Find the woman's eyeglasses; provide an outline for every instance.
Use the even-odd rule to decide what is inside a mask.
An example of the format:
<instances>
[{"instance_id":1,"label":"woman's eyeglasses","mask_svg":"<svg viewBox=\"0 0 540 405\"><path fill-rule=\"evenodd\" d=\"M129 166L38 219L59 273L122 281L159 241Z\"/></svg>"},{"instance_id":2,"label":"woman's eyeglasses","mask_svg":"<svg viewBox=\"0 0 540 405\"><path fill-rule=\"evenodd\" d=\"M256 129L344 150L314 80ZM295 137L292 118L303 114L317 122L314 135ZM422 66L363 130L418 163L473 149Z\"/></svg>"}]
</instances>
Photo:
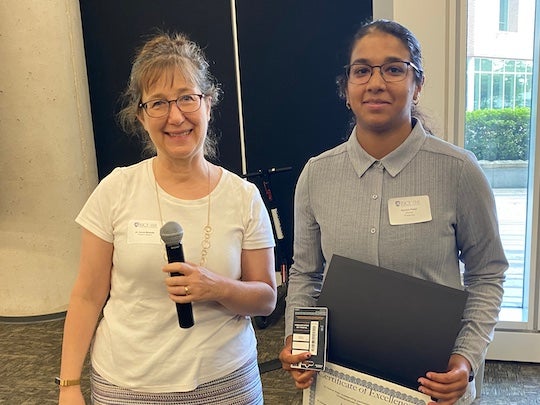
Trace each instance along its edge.
<instances>
[{"instance_id":1,"label":"woman's eyeglasses","mask_svg":"<svg viewBox=\"0 0 540 405\"><path fill-rule=\"evenodd\" d=\"M423 72L411 62L407 61L394 61L392 62L388 62L381 65L371 65L363 63L355 63L345 66L346 74L349 82L353 84L364 84L368 82L372 76L375 68L379 68L381 76L386 82L398 82L404 80L408 73L410 66L420 74Z\"/></svg>"},{"instance_id":2,"label":"woman's eyeglasses","mask_svg":"<svg viewBox=\"0 0 540 405\"><path fill-rule=\"evenodd\" d=\"M203 94L186 94L188 95L183 95L173 100L160 99L150 100L143 103L139 103L138 107L143 108L149 117L156 118L161 118L168 115L171 107L171 103L175 103L179 110L183 113L191 113L197 111L201 106L201 101L204 96Z\"/></svg>"}]
</instances>

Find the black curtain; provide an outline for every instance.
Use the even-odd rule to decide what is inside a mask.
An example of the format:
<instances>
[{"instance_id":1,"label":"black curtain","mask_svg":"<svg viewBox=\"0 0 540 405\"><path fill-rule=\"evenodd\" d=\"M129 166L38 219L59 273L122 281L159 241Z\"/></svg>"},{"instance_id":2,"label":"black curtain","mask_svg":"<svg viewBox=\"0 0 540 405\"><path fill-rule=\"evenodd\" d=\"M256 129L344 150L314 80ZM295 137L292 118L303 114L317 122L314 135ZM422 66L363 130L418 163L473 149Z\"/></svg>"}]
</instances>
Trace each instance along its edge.
<instances>
[{"instance_id":1,"label":"black curtain","mask_svg":"<svg viewBox=\"0 0 540 405\"><path fill-rule=\"evenodd\" d=\"M284 245L287 257L292 257L292 217L294 189L299 173L309 158L340 143L349 135L351 115L337 95L336 77L348 62L348 47L355 32L372 14L372 1L337 0L333 1L237 0L237 18L243 112L248 173L271 168L292 167L289 172L278 173L270 176L273 197L279 211L286 238Z\"/></svg>"},{"instance_id":2,"label":"black curtain","mask_svg":"<svg viewBox=\"0 0 540 405\"><path fill-rule=\"evenodd\" d=\"M281 249L290 262L292 255L292 217L294 186L301 170L308 158L342 142L349 133L351 116L337 95L335 79L348 61L348 45L354 33L372 14L372 2L352 0L317 1L311 0L236 0L242 106L244 121L247 173L265 173L272 168L292 168L287 171L269 175L273 201L280 214L284 234ZM134 50L154 28L184 32L203 47L212 64L211 70L222 85L224 96L214 113L214 126L221 135L219 164L238 174L242 175L240 128L237 103L232 20L229 0L154 0L145 2L93 0L80 0L99 178L105 177L115 166L127 165L141 160L141 146L121 131L116 124L117 100L127 81ZM263 177L249 177L265 195Z\"/></svg>"},{"instance_id":3,"label":"black curtain","mask_svg":"<svg viewBox=\"0 0 540 405\"><path fill-rule=\"evenodd\" d=\"M115 115L119 110L118 100L127 83L135 50L142 45L145 37L154 32L156 28L168 31L181 31L202 46L211 64L211 71L222 85L224 97L213 112L214 116L213 126L221 137L219 163L230 170L239 173L241 169L239 127L231 13L229 0L203 0L191 1L155 0L142 2L126 0L80 0L84 40L99 178L106 176L114 167L127 165L140 161L143 157L140 143L122 132L117 124Z\"/></svg>"}]
</instances>

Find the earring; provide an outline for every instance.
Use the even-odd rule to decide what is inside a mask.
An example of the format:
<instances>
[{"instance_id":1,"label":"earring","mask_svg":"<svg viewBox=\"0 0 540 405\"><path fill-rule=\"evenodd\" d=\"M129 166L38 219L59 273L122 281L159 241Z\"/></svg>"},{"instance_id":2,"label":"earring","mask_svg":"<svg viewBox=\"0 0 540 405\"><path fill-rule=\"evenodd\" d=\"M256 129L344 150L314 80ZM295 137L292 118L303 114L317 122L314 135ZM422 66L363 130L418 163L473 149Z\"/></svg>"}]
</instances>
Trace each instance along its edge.
<instances>
[{"instance_id":1,"label":"earring","mask_svg":"<svg viewBox=\"0 0 540 405\"><path fill-rule=\"evenodd\" d=\"M347 100L346 105L347 109L351 110L351 106L349 102Z\"/></svg>"}]
</instances>

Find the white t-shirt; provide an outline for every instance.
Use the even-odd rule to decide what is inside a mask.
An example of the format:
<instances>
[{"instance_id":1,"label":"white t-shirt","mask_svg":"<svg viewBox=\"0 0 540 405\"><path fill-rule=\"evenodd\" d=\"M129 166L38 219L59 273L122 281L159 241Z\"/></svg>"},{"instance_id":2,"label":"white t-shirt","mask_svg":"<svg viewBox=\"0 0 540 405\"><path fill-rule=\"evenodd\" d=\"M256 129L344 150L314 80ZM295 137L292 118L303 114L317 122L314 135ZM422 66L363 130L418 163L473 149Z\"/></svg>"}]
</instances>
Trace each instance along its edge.
<instances>
[{"instance_id":1,"label":"white t-shirt","mask_svg":"<svg viewBox=\"0 0 540 405\"><path fill-rule=\"evenodd\" d=\"M193 200L181 200L169 195L157 186L163 219L159 211L152 166L150 159L128 167L118 168L100 182L76 219L77 223L104 240L114 244L110 297L103 310L104 315L97 329L92 350L92 364L98 373L115 385L147 392L189 391L201 384L226 375L237 369L256 353L256 339L249 317L236 315L216 302L193 303L194 326L188 329L179 328L175 304L168 296L164 282L166 275L161 269L167 261L164 247L159 234L162 222L174 221L179 223L184 231L182 242L186 262L200 263L201 248L208 211L208 198ZM205 267L214 272L237 280L241 275L241 250L273 247L275 243L269 217L259 192L255 185L224 169L218 186L211 193L210 224L213 229Z\"/></svg>"}]
</instances>

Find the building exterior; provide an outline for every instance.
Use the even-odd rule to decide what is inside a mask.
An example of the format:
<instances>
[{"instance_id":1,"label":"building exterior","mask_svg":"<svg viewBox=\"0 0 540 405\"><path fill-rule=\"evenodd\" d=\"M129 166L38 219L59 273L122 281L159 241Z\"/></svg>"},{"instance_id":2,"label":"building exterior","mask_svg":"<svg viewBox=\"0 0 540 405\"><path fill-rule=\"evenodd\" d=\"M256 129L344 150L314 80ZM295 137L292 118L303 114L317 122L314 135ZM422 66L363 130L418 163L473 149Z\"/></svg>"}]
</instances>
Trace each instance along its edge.
<instances>
[{"instance_id":1,"label":"building exterior","mask_svg":"<svg viewBox=\"0 0 540 405\"><path fill-rule=\"evenodd\" d=\"M532 70L535 0L468 0L467 75L467 91L466 102L467 110L530 107L531 101Z\"/></svg>"}]
</instances>

